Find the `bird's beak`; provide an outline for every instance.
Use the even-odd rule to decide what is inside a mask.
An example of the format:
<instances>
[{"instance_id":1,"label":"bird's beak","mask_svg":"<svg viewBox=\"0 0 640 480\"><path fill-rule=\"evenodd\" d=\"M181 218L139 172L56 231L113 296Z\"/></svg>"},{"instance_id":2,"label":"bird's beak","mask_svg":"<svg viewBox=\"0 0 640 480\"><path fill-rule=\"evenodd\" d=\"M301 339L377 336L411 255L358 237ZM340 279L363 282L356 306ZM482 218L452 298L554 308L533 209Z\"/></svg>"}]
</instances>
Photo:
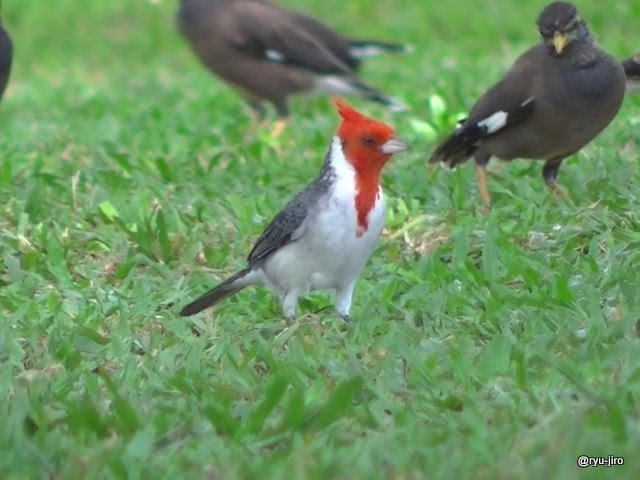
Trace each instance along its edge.
<instances>
[{"instance_id":1,"label":"bird's beak","mask_svg":"<svg viewBox=\"0 0 640 480\"><path fill-rule=\"evenodd\" d=\"M568 37L566 34L562 34L556 31L552 39L552 43L557 54L560 55L566 46L568 42Z\"/></svg>"},{"instance_id":2,"label":"bird's beak","mask_svg":"<svg viewBox=\"0 0 640 480\"><path fill-rule=\"evenodd\" d=\"M385 143L380 147L383 154L390 155L398 153L405 151L410 148L408 144L402 140L396 137L393 137Z\"/></svg>"}]
</instances>

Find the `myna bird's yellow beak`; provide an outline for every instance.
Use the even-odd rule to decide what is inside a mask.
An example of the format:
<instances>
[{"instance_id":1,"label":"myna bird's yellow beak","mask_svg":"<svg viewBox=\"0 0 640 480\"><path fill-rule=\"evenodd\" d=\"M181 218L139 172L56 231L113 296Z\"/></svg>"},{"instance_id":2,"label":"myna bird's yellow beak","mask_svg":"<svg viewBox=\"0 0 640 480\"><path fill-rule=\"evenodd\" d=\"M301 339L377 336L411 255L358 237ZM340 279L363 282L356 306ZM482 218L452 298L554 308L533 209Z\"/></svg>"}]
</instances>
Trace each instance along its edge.
<instances>
[{"instance_id":1,"label":"myna bird's yellow beak","mask_svg":"<svg viewBox=\"0 0 640 480\"><path fill-rule=\"evenodd\" d=\"M568 38L566 34L562 34L559 32L555 32L553 37L552 39L552 43L554 47L556 52L558 55L562 53L568 42Z\"/></svg>"}]
</instances>

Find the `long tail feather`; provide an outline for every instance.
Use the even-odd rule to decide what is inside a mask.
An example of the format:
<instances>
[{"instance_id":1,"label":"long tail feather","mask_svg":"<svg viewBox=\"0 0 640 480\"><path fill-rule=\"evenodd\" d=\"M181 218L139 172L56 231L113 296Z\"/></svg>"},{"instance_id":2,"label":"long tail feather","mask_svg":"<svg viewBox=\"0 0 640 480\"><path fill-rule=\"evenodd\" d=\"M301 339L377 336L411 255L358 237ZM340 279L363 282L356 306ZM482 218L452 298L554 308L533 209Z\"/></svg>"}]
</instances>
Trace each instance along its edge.
<instances>
[{"instance_id":1,"label":"long tail feather","mask_svg":"<svg viewBox=\"0 0 640 480\"><path fill-rule=\"evenodd\" d=\"M396 98L389 96L374 88L360 82L352 82L353 87L355 88L358 94L367 99L384 105L393 111L399 112L408 110L405 104Z\"/></svg>"},{"instance_id":2,"label":"long tail feather","mask_svg":"<svg viewBox=\"0 0 640 480\"><path fill-rule=\"evenodd\" d=\"M333 75L331 76L319 76L317 80L317 91L323 93L327 93L343 95L356 95L384 105L393 111L406 111L406 105L402 102L392 97L386 95L380 91L363 83L354 76L339 76Z\"/></svg>"},{"instance_id":3,"label":"long tail feather","mask_svg":"<svg viewBox=\"0 0 640 480\"><path fill-rule=\"evenodd\" d=\"M623 62L623 66L627 79L627 93L640 93L640 53L635 56L630 58Z\"/></svg>"},{"instance_id":4,"label":"long tail feather","mask_svg":"<svg viewBox=\"0 0 640 480\"><path fill-rule=\"evenodd\" d=\"M476 150L481 140L495 134L500 131L523 120L533 112L535 105L533 98L529 98L514 108L507 111L501 110L495 112L479 121L472 121L466 120L460 123L454 132L438 146L430 158L429 163L441 162L452 168L468 159Z\"/></svg>"},{"instance_id":5,"label":"long tail feather","mask_svg":"<svg viewBox=\"0 0 640 480\"><path fill-rule=\"evenodd\" d=\"M354 39L350 41L351 45L349 50L352 56L359 58L369 57L387 53L396 54L408 53L412 51L412 47L408 45L377 41L373 40L356 40Z\"/></svg>"},{"instance_id":6,"label":"long tail feather","mask_svg":"<svg viewBox=\"0 0 640 480\"><path fill-rule=\"evenodd\" d=\"M444 142L439 145L430 158L429 163L436 163L441 162L452 168L468 159L474 153L477 148L477 142L486 136L485 130L475 124L460 129L451 134Z\"/></svg>"},{"instance_id":7,"label":"long tail feather","mask_svg":"<svg viewBox=\"0 0 640 480\"><path fill-rule=\"evenodd\" d=\"M231 296L249 285L249 283L240 281L252 270L245 268L232 276L184 307L179 312L181 316L188 316L196 314L207 308L208 308Z\"/></svg>"}]
</instances>

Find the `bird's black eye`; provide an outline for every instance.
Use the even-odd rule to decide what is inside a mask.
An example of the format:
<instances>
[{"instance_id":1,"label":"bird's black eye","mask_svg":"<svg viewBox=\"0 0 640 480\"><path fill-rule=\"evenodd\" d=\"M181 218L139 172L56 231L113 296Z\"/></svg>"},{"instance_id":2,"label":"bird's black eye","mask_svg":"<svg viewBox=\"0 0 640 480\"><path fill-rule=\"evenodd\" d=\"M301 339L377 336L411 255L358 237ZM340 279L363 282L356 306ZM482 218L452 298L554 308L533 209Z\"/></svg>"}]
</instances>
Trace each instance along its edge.
<instances>
[{"instance_id":1,"label":"bird's black eye","mask_svg":"<svg viewBox=\"0 0 640 480\"><path fill-rule=\"evenodd\" d=\"M552 36L552 32L549 31L551 30L544 28L539 28L539 32L542 37L547 38Z\"/></svg>"},{"instance_id":2,"label":"bird's black eye","mask_svg":"<svg viewBox=\"0 0 640 480\"><path fill-rule=\"evenodd\" d=\"M565 30L566 32L570 32L574 30L578 27L580 22L579 18L575 18L566 26Z\"/></svg>"},{"instance_id":3,"label":"bird's black eye","mask_svg":"<svg viewBox=\"0 0 640 480\"><path fill-rule=\"evenodd\" d=\"M368 135L366 135L362 137L361 142L364 147L370 148L374 146L375 144L375 140L372 136Z\"/></svg>"}]
</instances>

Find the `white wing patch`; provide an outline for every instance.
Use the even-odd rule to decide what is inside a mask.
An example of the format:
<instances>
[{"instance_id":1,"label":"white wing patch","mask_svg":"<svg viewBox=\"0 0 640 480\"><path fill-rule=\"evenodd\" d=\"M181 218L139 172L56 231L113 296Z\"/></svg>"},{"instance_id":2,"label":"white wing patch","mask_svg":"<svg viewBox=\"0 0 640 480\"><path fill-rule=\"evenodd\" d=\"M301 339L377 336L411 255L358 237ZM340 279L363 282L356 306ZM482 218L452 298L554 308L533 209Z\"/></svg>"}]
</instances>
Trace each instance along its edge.
<instances>
[{"instance_id":1,"label":"white wing patch","mask_svg":"<svg viewBox=\"0 0 640 480\"><path fill-rule=\"evenodd\" d=\"M285 58L285 56L280 52L276 50L270 49L265 50L265 55L268 60L279 63L284 62Z\"/></svg>"},{"instance_id":2,"label":"white wing patch","mask_svg":"<svg viewBox=\"0 0 640 480\"><path fill-rule=\"evenodd\" d=\"M496 112L478 123L478 127L485 128L488 136L504 128L509 122L510 113L501 110L501 111ZM528 106L534 99L530 97L520 104L519 109L512 112L517 118L522 114L521 110Z\"/></svg>"},{"instance_id":3,"label":"white wing patch","mask_svg":"<svg viewBox=\"0 0 640 480\"><path fill-rule=\"evenodd\" d=\"M385 52L383 48L373 45L364 45L366 46L350 47L349 51L354 57L361 58L370 57L379 55Z\"/></svg>"},{"instance_id":4,"label":"white wing patch","mask_svg":"<svg viewBox=\"0 0 640 480\"><path fill-rule=\"evenodd\" d=\"M479 122L478 121L478 126L482 128L486 128L487 134L492 134L503 128L507 123L508 113L504 111L498 111L490 116Z\"/></svg>"},{"instance_id":5,"label":"white wing patch","mask_svg":"<svg viewBox=\"0 0 640 480\"><path fill-rule=\"evenodd\" d=\"M330 75L321 75L316 78L314 91L317 93L322 94L332 93L343 94L358 94L358 89L354 87L349 79L340 76Z\"/></svg>"}]
</instances>

